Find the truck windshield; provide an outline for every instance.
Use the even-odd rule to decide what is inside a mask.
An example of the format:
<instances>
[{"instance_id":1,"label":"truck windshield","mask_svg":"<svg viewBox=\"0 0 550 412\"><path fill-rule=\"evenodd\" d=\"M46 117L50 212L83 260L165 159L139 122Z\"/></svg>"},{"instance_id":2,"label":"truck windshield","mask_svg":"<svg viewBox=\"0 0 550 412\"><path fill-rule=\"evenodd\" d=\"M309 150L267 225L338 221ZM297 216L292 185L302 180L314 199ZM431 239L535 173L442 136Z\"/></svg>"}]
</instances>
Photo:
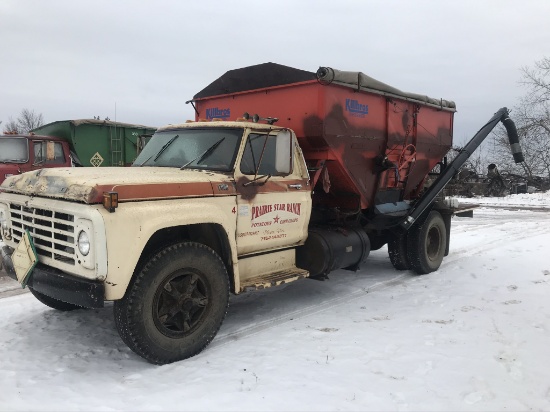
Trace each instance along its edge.
<instances>
[{"instance_id":1,"label":"truck windshield","mask_svg":"<svg viewBox=\"0 0 550 412\"><path fill-rule=\"evenodd\" d=\"M20 138L6 137L2 136L0 139L0 163L26 163L28 160L28 144L26 138Z\"/></svg>"},{"instance_id":2,"label":"truck windshield","mask_svg":"<svg viewBox=\"0 0 550 412\"><path fill-rule=\"evenodd\" d=\"M210 128L208 129L182 129L158 132L152 138L134 162L133 166L177 167L182 168L204 169L220 171L232 171L236 155L243 132L243 128Z\"/></svg>"}]
</instances>

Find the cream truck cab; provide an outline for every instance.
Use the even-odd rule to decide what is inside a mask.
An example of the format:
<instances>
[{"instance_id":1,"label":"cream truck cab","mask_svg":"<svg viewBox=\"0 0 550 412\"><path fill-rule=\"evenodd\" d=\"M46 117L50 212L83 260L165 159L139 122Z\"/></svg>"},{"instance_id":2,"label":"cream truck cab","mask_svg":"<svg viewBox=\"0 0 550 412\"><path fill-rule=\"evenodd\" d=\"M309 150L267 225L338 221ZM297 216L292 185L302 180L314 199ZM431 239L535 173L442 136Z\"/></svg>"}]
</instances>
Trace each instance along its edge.
<instances>
[{"instance_id":1,"label":"cream truck cab","mask_svg":"<svg viewBox=\"0 0 550 412\"><path fill-rule=\"evenodd\" d=\"M13 259L13 274L42 302L61 311L83 307L102 307L105 301L115 301L116 324L122 338L134 351L153 363L165 363L195 355L210 342L219 328L227 310L229 292L237 293L250 288L261 288L306 277L308 272L295 266L295 247L305 242L311 209L311 191L306 165L294 133L288 129L245 121L194 122L160 128L130 169L44 169L9 178L2 186L0 214L5 260Z\"/></svg>"}]
</instances>

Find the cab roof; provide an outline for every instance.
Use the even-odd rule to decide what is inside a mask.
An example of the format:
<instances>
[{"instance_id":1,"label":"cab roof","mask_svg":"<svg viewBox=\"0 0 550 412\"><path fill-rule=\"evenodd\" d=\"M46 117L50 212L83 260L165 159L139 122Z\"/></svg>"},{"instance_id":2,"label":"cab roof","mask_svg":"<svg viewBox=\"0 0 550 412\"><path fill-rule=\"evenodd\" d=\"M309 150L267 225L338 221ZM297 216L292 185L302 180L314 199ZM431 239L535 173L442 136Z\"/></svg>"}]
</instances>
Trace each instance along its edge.
<instances>
[{"instance_id":1,"label":"cab roof","mask_svg":"<svg viewBox=\"0 0 550 412\"><path fill-rule=\"evenodd\" d=\"M4 134L0 135L0 139L3 138L22 138L34 140L46 140L63 142L65 140L55 136L38 135L31 132L32 133L26 134Z\"/></svg>"},{"instance_id":2,"label":"cab roof","mask_svg":"<svg viewBox=\"0 0 550 412\"><path fill-rule=\"evenodd\" d=\"M250 121L244 121L239 120L235 121L190 121L180 124L172 124L161 127L156 130L159 132L189 128L249 128L257 130L267 131L280 129L284 128L276 125L271 125L263 123L257 123Z\"/></svg>"}]
</instances>

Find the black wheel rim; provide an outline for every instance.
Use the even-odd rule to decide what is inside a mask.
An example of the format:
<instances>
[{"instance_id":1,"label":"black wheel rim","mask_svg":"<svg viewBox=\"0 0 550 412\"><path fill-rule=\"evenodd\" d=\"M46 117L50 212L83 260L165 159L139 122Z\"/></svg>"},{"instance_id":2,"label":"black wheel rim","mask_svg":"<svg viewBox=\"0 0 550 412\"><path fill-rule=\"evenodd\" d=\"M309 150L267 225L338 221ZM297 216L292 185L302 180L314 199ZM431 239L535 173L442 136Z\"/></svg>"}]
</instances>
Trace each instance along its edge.
<instances>
[{"instance_id":1,"label":"black wheel rim","mask_svg":"<svg viewBox=\"0 0 550 412\"><path fill-rule=\"evenodd\" d=\"M211 296L209 285L204 275L198 271L186 270L179 270L166 278L158 288L154 298L153 307L153 317L155 324L161 333L172 338L181 338L189 335L200 325L206 316L210 305Z\"/></svg>"},{"instance_id":2,"label":"black wheel rim","mask_svg":"<svg viewBox=\"0 0 550 412\"><path fill-rule=\"evenodd\" d=\"M438 259L441 245L441 234L439 228L435 226L429 229L426 241L426 250L428 259L432 261L436 261Z\"/></svg>"}]
</instances>

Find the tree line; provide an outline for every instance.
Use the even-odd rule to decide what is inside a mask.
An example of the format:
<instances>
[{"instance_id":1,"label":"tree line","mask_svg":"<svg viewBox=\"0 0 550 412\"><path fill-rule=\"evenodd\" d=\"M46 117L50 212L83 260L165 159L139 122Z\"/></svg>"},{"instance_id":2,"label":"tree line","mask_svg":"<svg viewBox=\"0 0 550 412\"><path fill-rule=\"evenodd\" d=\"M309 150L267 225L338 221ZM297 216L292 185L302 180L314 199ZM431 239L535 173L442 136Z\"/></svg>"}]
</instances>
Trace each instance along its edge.
<instances>
[{"instance_id":1,"label":"tree line","mask_svg":"<svg viewBox=\"0 0 550 412\"><path fill-rule=\"evenodd\" d=\"M526 174L531 178L538 176L550 179L550 58L546 57L536 62L533 67L523 67L521 83L526 87L526 92L519 102L513 109L511 115L517 126L521 144L525 157L525 165L519 167L506 157L510 152L504 130L499 130L495 135L495 158L513 172Z\"/></svg>"}]
</instances>

